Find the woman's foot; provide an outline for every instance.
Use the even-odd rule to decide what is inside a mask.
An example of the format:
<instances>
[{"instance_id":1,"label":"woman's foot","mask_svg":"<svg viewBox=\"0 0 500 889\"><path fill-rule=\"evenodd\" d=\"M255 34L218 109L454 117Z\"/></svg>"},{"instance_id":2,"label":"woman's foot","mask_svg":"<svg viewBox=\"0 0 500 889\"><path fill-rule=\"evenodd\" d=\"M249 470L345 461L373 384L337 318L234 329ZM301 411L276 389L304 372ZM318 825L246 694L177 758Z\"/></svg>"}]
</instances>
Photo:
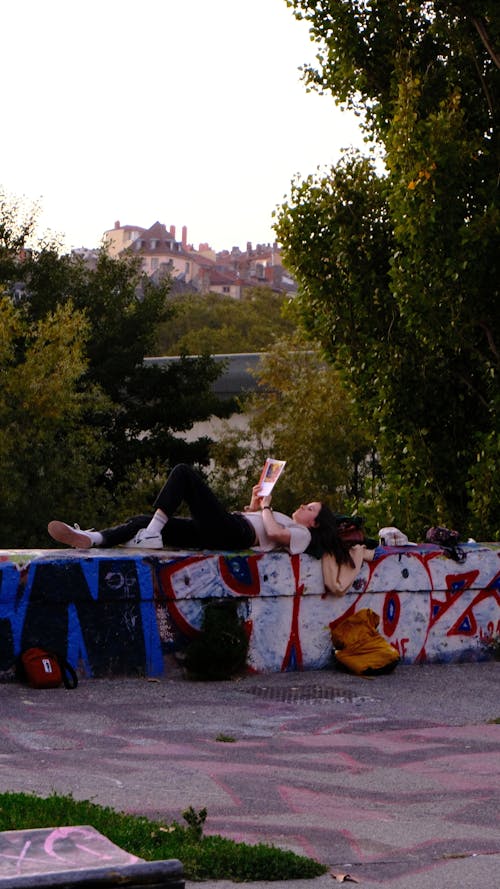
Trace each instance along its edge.
<instances>
[{"instance_id":1,"label":"woman's foot","mask_svg":"<svg viewBox=\"0 0 500 889\"><path fill-rule=\"evenodd\" d=\"M129 547L149 549L160 549L164 548L164 545L161 534L147 527L148 528L143 528L138 531L134 538L127 542L125 546Z\"/></svg>"},{"instance_id":2,"label":"woman's foot","mask_svg":"<svg viewBox=\"0 0 500 889\"><path fill-rule=\"evenodd\" d=\"M81 530L77 524L73 527L60 521L51 521L48 525L48 533L53 539L59 542L75 548L89 548L93 546L91 536L86 532Z\"/></svg>"}]
</instances>

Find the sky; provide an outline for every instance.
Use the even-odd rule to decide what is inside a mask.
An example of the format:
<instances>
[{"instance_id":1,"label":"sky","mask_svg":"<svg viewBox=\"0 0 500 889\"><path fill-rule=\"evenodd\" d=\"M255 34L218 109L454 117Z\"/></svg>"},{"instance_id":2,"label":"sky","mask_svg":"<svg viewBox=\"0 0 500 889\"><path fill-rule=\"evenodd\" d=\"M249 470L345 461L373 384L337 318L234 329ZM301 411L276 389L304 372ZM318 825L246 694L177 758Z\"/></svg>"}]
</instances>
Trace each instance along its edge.
<instances>
[{"instance_id":1,"label":"sky","mask_svg":"<svg viewBox=\"0 0 500 889\"><path fill-rule=\"evenodd\" d=\"M39 228L59 237L64 247L96 247L115 222L147 228L157 221L175 227L178 240L185 224L189 243L207 242L214 250L274 241L272 212L290 193L291 181L336 163L343 148L364 145L355 116L337 107L331 97L306 92L298 67L315 59L316 47L310 40L307 25L296 20L284 0L31 0L11 0L0 11L2 99L2 138L0 144L0 189L10 197L40 206Z\"/></svg>"}]
</instances>

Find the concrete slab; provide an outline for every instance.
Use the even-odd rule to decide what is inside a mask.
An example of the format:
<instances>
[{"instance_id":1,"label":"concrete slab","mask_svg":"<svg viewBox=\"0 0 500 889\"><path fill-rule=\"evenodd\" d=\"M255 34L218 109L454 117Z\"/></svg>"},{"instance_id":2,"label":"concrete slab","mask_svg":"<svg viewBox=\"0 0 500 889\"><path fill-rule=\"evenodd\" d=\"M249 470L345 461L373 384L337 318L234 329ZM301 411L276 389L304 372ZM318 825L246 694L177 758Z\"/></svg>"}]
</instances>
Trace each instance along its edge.
<instances>
[{"instance_id":1,"label":"concrete slab","mask_svg":"<svg viewBox=\"0 0 500 889\"><path fill-rule=\"evenodd\" d=\"M114 844L90 825L72 826L24 830L0 831L0 889L36 889L41 886L47 889L70 889L74 887L127 887L131 889L154 885L172 889L184 889L183 868L178 860L147 862L127 852Z\"/></svg>"}]
</instances>

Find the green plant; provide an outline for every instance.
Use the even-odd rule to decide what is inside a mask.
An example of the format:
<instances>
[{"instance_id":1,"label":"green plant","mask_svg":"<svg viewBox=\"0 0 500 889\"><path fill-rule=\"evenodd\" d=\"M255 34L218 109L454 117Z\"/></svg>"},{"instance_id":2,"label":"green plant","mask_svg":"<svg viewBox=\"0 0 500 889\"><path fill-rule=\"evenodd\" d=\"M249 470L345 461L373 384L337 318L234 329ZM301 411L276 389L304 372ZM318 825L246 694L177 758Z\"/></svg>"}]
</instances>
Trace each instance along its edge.
<instances>
[{"instance_id":1,"label":"green plant","mask_svg":"<svg viewBox=\"0 0 500 889\"><path fill-rule=\"evenodd\" d=\"M190 831L191 835L195 841L199 841L202 839L204 826L207 815L207 809L204 808L196 812L191 805L189 808L183 811L182 815L188 826L188 830Z\"/></svg>"},{"instance_id":2,"label":"green plant","mask_svg":"<svg viewBox=\"0 0 500 889\"><path fill-rule=\"evenodd\" d=\"M488 654L496 661L500 661L500 634L488 637L482 640L485 648Z\"/></svg>"},{"instance_id":3,"label":"green plant","mask_svg":"<svg viewBox=\"0 0 500 889\"><path fill-rule=\"evenodd\" d=\"M197 680L226 680L241 672L245 668L248 649L248 638L242 621L239 616L237 600L228 599L218 602L209 602L204 606L204 610L200 635L188 645L186 652L185 665L189 675Z\"/></svg>"},{"instance_id":4,"label":"green plant","mask_svg":"<svg viewBox=\"0 0 500 889\"><path fill-rule=\"evenodd\" d=\"M24 793L0 793L0 831L89 824L121 848L146 860L178 859L182 862L186 880L221 880L244 881L297 879L311 878L327 872L327 868L319 862L270 845L260 844L253 846L237 842L218 836L196 836L205 821L204 809L197 813L190 806L184 814L188 813L188 828L183 827L176 822L170 824L140 816L134 816L95 804L88 800L78 801L71 796L52 794L46 798ZM190 819L194 821L194 831Z\"/></svg>"},{"instance_id":5,"label":"green plant","mask_svg":"<svg viewBox=\"0 0 500 889\"><path fill-rule=\"evenodd\" d=\"M221 733L217 735L215 740L219 742L228 743L235 743L237 739L232 736L223 734L224 733Z\"/></svg>"}]
</instances>

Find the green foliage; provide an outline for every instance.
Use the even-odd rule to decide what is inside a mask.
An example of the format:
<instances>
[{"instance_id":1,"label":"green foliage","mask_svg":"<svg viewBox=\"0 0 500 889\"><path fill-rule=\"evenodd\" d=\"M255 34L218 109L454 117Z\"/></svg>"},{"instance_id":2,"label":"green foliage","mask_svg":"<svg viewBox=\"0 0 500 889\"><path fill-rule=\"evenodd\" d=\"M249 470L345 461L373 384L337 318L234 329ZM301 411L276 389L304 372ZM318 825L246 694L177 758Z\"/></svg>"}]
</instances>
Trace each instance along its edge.
<instances>
[{"instance_id":1,"label":"green foliage","mask_svg":"<svg viewBox=\"0 0 500 889\"><path fill-rule=\"evenodd\" d=\"M173 317L159 327L156 349L158 354L171 355L193 354L221 354L243 352L254 352L266 350L276 336L284 335L294 329L294 322L285 315L287 298L265 287L255 287L245 291L241 299L211 293L204 295L190 295L170 298L168 304L173 310Z\"/></svg>"},{"instance_id":2,"label":"green foliage","mask_svg":"<svg viewBox=\"0 0 500 889\"><path fill-rule=\"evenodd\" d=\"M264 357L258 374L259 390L245 401L245 409L250 419L247 433L229 432L211 447L217 467L211 472L211 481L215 488L231 497L231 505L236 509L248 500L251 489L258 479L265 458L270 455L287 460L287 466L275 490L273 498L277 508L289 513L302 502L315 499L325 500L337 511L356 510L359 504L373 500L378 489L377 462L371 455L371 441L368 428L358 423L348 388L343 385L338 372L324 360L318 350L298 337L279 342Z\"/></svg>"},{"instance_id":3,"label":"green foliage","mask_svg":"<svg viewBox=\"0 0 500 889\"><path fill-rule=\"evenodd\" d=\"M22 201L16 200L9 196L0 188L0 274L2 278L13 270L15 257L19 251L24 249L29 242L34 230L37 211L36 206L28 206Z\"/></svg>"},{"instance_id":4,"label":"green foliage","mask_svg":"<svg viewBox=\"0 0 500 889\"><path fill-rule=\"evenodd\" d=\"M210 389L221 370L210 357L184 358L172 367L144 366L144 356L153 351L158 325L172 314L167 305L168 282L156 287L142 272L139 258L112 259L100 250L94 267L74 256L62 255L52 241L27 248L34 226L34 216L0 192L0 286L2 325L0 332L0 370L2 374L0 444L2 495L0 509L3 547L41 545L46 539L46 523L56 515L90 525L109 524L131 512L146 512L170 465L183 461L207 465L210 441L205 436L189 443L176 433L188 431L195 422L215 415L226 416L232 405L216 398Z\"/></svg>"},{"instance_id":5,"label":"green foliage","mask_svg":"<svg viewBox=\"0 0 500 889\"><path fill-rule=\"evenodd\" d=\"M96 508L96 495L92 485L96 470L104 468L104 443L98 429L86 424L88 411L107 408L107 400L96 386L80 389L79 381L86 368L85 345L88 328L85 318L69 304L58 307L39 321L31 322L22 308L15 307L6 296L0 299L0 370L2 381L0 392L0 484L2 492L0 503L0 546L6 548L39 545L48 520L62 502L70 511Z\"/></svg>"},{"instance_id":6,"label":"green foliage","mask_svg":"<svg viewBox=\"0 0 500 889\"><path fill-rule=\"evenodd\" d=\"M190 806L182 817L188 816L188 828L182 827L176 822L170 824L124 813L86 801L77 801L71 796L53 794L46 798L24 793L1 793L0 798L0 827L2 831L87 824L92 826L116 845L130 853L146 860L158 860L179 859L183 865L185 878L189 880L221 880L244 881L297 879L311 878L326 872L327 868L317 861L265 844L251 846L218 836L201 836L198 828L203 828L207 812L203 809L197 814ZM197 822L194 833L191 822L194 817Z\"/></svg>"},{"instance_id":7,"label":"green foliage","mask_svg":"<svg viewBox=\"0 0 500 889\"><path fill-rule=\"evenodd\" d=\"M397 308L389 290L389 261L392 243L391 225L385 199L385 183L376 173L373 163L353 153L346 155L338 166L324 174L319 173L293 182L290 200L278 210L276 229L283 244L288 266L301 284L297 304L302 322L310 337L319 340L326 352L342 370L345 385L353 393L362 395L362 415L370 417L378 409L381 378L386 372L386 358L391 339L399 335Z\"/></svg>"},{"instance_id":8,"label":"green foliage","mask_svg":"<svg viewBox=\"0 0 500 889\"><path fill-rule=\"evenodd\" d=\"M204 826L207 816L207 809L203 808L197 812L191 805L185 810L183 811L182 815L188 826L188 829L194 841L198 842L202 839Z\"/></svg>"},{"instance_id":9,"label":"green foliage","mask_svg":"<svg viewBox=\"0 0 500 889\"><path fill-rule=\"evenodd\" d=\"M185 664L190 676L199 680L228 680L245 669L248 650L248 638L242 621L238 612L238 601L231 599L218 602L207 602L203 607L203 615L200 635L187 645Z\"/></svg>"},{"instance_id":10,"label":"green foliage","mask_svg":"<svg viewBox=\"0 0 500 889\"><path fill-rule=\"evenodd\" d=\"M317 338L352 387L359 413L372 429L384 471L384 486L378 497L387 524L398 524L417 539L430 524L445 524L482 539L500 535L498 472L500 328L499 270L500 211L498 185L499 157L500 61L495 51L500 33L500 8L492 2L404 4L391 0L385 3L345 2L324 5L296 0L288 3L298 17L307 19L319 48L317 69L306 67L304 77L311 88L326 90L364 115L365 132L382 148L386 174L375 176L376 166L361 157L346 155L337 168L293 184L291 199L278 210L276 232L284 248L284 260L300 284L304 326Z\"/></svg>"},{"instance_id":11,"label":"green foliage","mask_svg":"<svg viewBox=\"0 0 500 889\"><path fill-rule=\"evenodd\" d=\"M208 475L211 488L229 509L241 510L244 505L250 502L252 486L257 482L265 459L272 449L262 437L254 433L251 422L249 427L235 428L227 424L218 438L211 445L212 466ZM243 410L245 404L242 400Z\"/></svg>"},{"instance_id":12,"label":"green foliage","mask_svg":"<svg viewBox=\"0 0 500 889\"><path fill-rule=\"evenodd\" d=\"M336 101L354 110L364 122L368 134L383 142L392 119L392 104L400 88L399 67L402 60L411 60L412 66L426 81L426 111L447 96L450 85L461 85L468 95L470 108L476 110L475 120L479 123L484 115L484 104L494 99L496 90L495 65L499 65L499 56L494 54L500 43L499 10L497 0L429 0L425 2L408 3L395 0L368 3L364 0L340 0L336 2L317 3L312 0L285 0L296 18L309 22L311 37L315 43L317 65L307 64L303 66L303 78L309 89L322 93L330 92Z\"/></svg>"},{"instance_id":13,"label":"green foliage","mask_svg":"<svg viewBox=\"0 0 500 889\"><path fill-rule=\"evenodd\" d=\"M187 431L195 421L205 419L213 414L225 414L226 408L211 393L211 384L221 371L208 356L182 361L174 367L144 366L143 357L153 351L158 325L172 314L167 305L168 281L156 286L142 273L139 257L111 258L103 251L99 252L95 269L80 260L67 256L61 257L53 250L43 250L23 265L22 269L29 295L29 311L32 316L39 317L70 298L75 307L85 313L89 324L87 352L88 364L85 380L100 386L110 397L111 409L94 417L94 422L99 425L107 443L107 477L111 479L113 487L127 478L131 465L148 461L170 465L181 460L203 463L207 461L207 442L203 440L189 444L175 437L175 433Z\"/></svg>"},{"instance_id":14,"label":"green foliage","mask_svg":"<svg viewBox=\"0 0 500 889\"><path fill-rule=\"evenodd\" d=\"M472 526L480 529L486 527L488 540L498 540L500 532L496 530L500 497L500 474L498 470L498 462L500 451L500 434L494 431L490 434L478 435L476 463L470 467L468 479L468 489ZM492 520L488 524L487 520L490 516Z\"/></svg>"},{"instance_id":15,"label":"green foliage","mask_svg":"<svg viewBox=\"0 0 500 889\"><path fill-rule=\"evenodd\" d=\"M500 635L498 634L489 637L483 641L484 648L494 661L500 661Z\"/></svg>"}]
</instances>

